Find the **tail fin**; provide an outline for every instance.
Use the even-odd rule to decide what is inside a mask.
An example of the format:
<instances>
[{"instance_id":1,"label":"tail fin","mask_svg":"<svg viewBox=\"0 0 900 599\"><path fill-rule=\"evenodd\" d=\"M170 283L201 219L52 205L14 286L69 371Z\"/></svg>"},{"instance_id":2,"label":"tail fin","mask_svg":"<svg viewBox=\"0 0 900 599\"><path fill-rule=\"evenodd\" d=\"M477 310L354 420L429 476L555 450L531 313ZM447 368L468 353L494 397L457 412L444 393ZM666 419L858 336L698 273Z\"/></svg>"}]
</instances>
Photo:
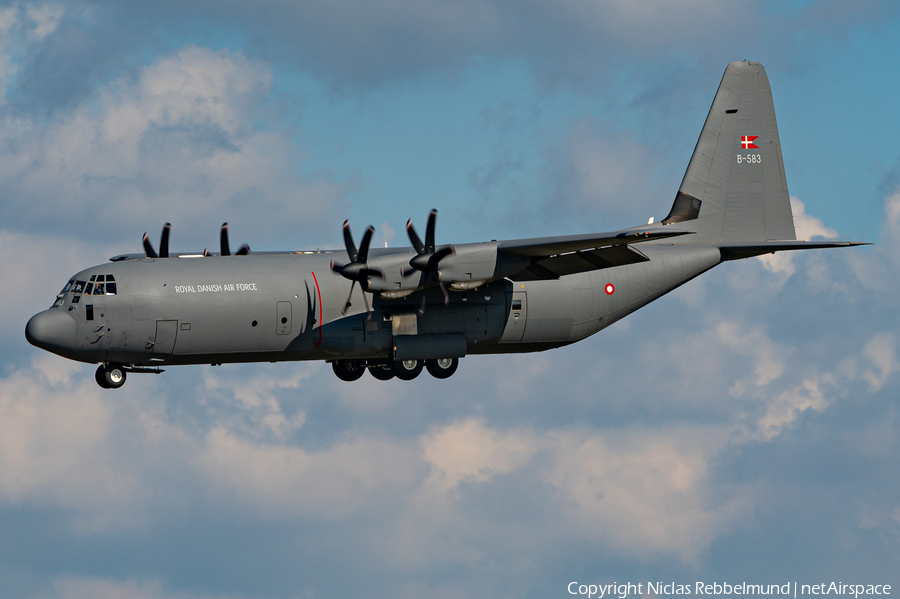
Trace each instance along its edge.
<instances>
[{"instance_id":1,"label":"tail fin","mask_svg":"<svg viewBox=\"0 0 900 599\"><path fill-rule=\"evenodd\" d=\"M690 242L759 242L796 239L771 91L764 67L758 62L740 61L729 64L722 79L670 213L662 222L668 224L690 220L690 228L698 234Z\"/></svg>"}]
</instances>

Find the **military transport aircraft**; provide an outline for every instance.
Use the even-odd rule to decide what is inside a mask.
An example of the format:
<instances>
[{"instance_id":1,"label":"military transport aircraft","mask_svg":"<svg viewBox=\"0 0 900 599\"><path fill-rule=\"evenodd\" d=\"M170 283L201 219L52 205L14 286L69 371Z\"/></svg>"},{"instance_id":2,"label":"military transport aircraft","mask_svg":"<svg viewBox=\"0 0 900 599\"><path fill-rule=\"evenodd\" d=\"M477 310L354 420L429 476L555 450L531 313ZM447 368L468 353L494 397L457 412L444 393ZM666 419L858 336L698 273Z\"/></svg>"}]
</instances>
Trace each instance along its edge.
<instances>
[{"instance_id":1,"label":"military transport aircraft","mask_svg":"<svg viewBox=\"0 0 900 599\"><path fill-rule=\"evenodd\" d=\"M604 328L722 262L780 251L862 245L858 243L796 240L770 86L762 64L742 60L727 67L669 214L659 222L613 232L449 245L436 244L436 210L428 216L424 242L410 222L406 225L412 248L369 248L374 228L366 229L357 248L347 222L343 224L344 250L252 253L246 245L232 255L225 224L221 230L220 253L175 254L168 251L169 223L164 228L158 253L144 234L144 254L113 256L110 263L81 270L66 283L52 307L30 318L25 335L31 344L73 360L100 364L95 378L102 388L121 388L128 373L159 372L167 365L327 359L340 380L357 381L367 369L374 378L412 380L425 368L438 379L451 376L465 355L541 351L573 343Z\"/></svg>"}]
</instances>

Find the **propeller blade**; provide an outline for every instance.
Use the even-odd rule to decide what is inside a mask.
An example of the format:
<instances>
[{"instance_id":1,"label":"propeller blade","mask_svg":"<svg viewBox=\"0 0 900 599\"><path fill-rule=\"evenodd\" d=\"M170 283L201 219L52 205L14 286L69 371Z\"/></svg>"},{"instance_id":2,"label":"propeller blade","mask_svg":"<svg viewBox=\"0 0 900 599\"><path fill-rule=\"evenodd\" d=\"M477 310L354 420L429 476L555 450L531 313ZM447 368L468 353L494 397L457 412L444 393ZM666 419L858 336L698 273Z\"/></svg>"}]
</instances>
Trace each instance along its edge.
<instances>
[{"instance_id":1,"label":"propeller blade","mask_svg":"<svg viewBox=\"0 0 900 599\"><path fill-rule=\"evenodd\" d=\"M220 235L220 256L230 256L230 249L228 239L228 223L226 222L222 224Z\"/></svg>"},{"instance_id":2,"label":"propeller blade","mask_svg":"<svg viewBox=\"0 0 900 599\"><path fill-rule=\"evenodd\" d=\"M345 220L343 224L343 234L345 245L345 247L351 262L355 262L357 258L358 252L350 231L349 221Z\"/></svg>"},{"instance_id":3,"label":"propeller blade","mask_svg":"<svg viewBox=\"0 0 900 599\"><path fill-rule=\"evenodd\" d=\"M330 264L330 267L333 272L337 274L341 274L344 265L338 265L333 259Z\"/></svg>"},{"instance_id":4,"label":"propeller blade","mask_svg":"<svg viewBox=\"0 0 900 599\"><path fill-rule=\"evenodd\" d=\"M366 297L365 289L363 289L363 298L366 309L367 317L367 321L371 320L372 316L370 307L368 301Z\"/></svg>"},{"instance_id":5,"label":"propeller blade","mask_svg":"<svg viewBox=\"0 0 900 599\"><path fill-rule=\"evenodd\" d=\"M443 294L444 298L444 305L445 307L449 305L449 295L447 290L443 283L439 280L439 286Z\"/></svg>"},{"instance_id":6,"label":"propeller blade","mask_svg":"<svg viewBox=\"0 0 900 599\"><path fill-rule=\"evenodd\" d=\"M370 225L365 232L358 252L355 261L364 265L367 261L367 257L371 240L375 229Z\"/></svg>"},{"instance_id":7,"label":"propeller blade","mask_svg":"<svg viewBox=\"0 0 900 599\"><path fill-rule=\"evenodd\" d=\"M344 307L341 311L342 316L345 315L351 306L351 301L352 295L356 282L354 279L351 283L351 287L346 303Z\"/></svg>"},{"instance_id":8,"label":"propeller blade","mask_svg":"<svg viewBox=\"0 0 900 599\"><path fill-rule=\"evenodd\" d=\"M412 223L411 218L407 223L407 230L409 238L416 252L420 254L424 252L425 248L421 240L417 234Z\"/></svg>"},{"instance_id":9,"label":"propeller blade","mask_svg":"<svg viewBox=\"0 0 900 599\"><path fill-rule=\"evenodd\" d=\"M452 245L448 245L448 246L435 252L434 257L435 260L442 260L451 254L457 253L456 252Z\"/></svg>"},{"instance_id":10,"label":"propeller blade","mask_svg":"<svg viewBox=\"0 0 900 599\"><path fill-rule=\"evenodd\" d=\"M158 258L159 256L155 251L150 241L147 233L145 232L143 236L142 241L146 256L149 258Z\"/></svg>"},{"instance_id":11,"label":"propeller blade","mask_svg":"<svg viewBox=\"0 0 900 599\"><path fill-rule=\"evenodd\" d=\"M171 225L169 222L166 222L163 228L161 236L159 257L166 258L169 256L169 240Z\"/></svg>"},{"instance_id":12,"label":"propeller blade","mask_svg":"<svg viewBox=\"0 0 900 599\"><path fill-rule=\"evenodd\" d=\"M247 244L243 244L238 250L235 255L242 256L248 255L250 252L250 246Z\"/></svg>"},{"instance_id":13,"label":"propeller blade","mask_svg":"<svg viewBox=\"0 0 900 599\"><path fill-rule=\"evenodd\" d=\"M429 214L426 231L425 247L425 251L431 253L435 252L435 230L437 211L436 209L432 209Z\"/></svg>"},{"instance_id":14,"label":"propeller blade","mask_svg":"<svg viewBox=\"0 0 900 599\"><path fill-rule=\"evenodd\" d=\"M209 257L209 252L207 248L204 248L203 252L203 256L205 257Z\"/></svg>"},{"instance_id":15,"label":"propeller blade","mask_svg":"<svg viewBox=\"0 0 900 599\"><path fill-rule=\"evenodd\" d=\"M437 263L438 262L449 255L454 253L455 251L451 245L447 247L442 249L436 252L432 255L432 259Z\"/></svg>"}]
</instances>

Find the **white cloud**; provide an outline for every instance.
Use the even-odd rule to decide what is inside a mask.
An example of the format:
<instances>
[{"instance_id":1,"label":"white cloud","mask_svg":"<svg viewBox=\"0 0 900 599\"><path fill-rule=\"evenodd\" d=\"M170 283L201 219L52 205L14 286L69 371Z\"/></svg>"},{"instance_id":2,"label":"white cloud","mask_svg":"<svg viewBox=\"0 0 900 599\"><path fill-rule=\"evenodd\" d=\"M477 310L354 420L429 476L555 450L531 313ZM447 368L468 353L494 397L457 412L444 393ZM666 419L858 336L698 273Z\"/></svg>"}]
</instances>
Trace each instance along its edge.
<instances>
[{"instance_id":1,"label":"white cloud","mask_svg":"<svg viewBox=\"0 0 900 599\"><path fill-rule=\"evenodd\" d=\"M474 418L434 429L422 439L425 456L432 466L432 475L422 489L418 512L426 506L440 506L439 528L445 530L466 525L459 511L460 482L473 487L488 485L499 475L515 473L540 486L551 486L563 513L553 513L550 538L572 535L584 539L601 539L617 553L645 557L660 554L674 555L687 562L695 559L716 535L742 517L751 499L733 497L718 505L711 500L708 479L711 458L723 448L729 429L693 427L681 430L640 430L631 432L500 430ZM417 522L433 518L419 513Z\"/></svg>"},{"instance_id":2,"label":"white cloud","mask_svg":"<svg viewBox=\"0 0 900 599\"><path fill-rule=\"evenodd\" d=\"M513 471L525 465L540 448L539 442L526 430L500 432L484 426L484 422L475 418L467 420L438 428L422 439L424 457L432 465L432 474L429 481L444 490L453 489L461 480L476 481L488 481L494 475Z\"/></svg>"},{"instance_id":3,"label":"white cloud","mask_svg":"<svg viewBox=\"0 0 900 599\"><path fill-rule=\"evenodd\" d=\"M227 424L231 428L240 427L244 435L250 435L257 440L263 437L263 432L267 432L279 440L283 440L291 433L302 427L305 421L305 415L301 410L293 415L285 415L275 394L278 390L287 389L300 390L304 384L316 371L308 363L296 367L294 372L286 376L272 376L271 372L262 372L248 378L243 371L236 371L230 376L212 367L205 367L204 377L204 389L208 392L228 395L232 395L241 409L241 413L232 418ZM212 401L225 401L215 397ZM219 421L224 426L226 422Z\"/></svg>"},{"instance_id":4,"label":"white cloud","mask_svg":"<svg viewBox=\"0 0 900 599\"><path fill-rule=\"evenodd\" d=\"M810 241L817 237L825 239L834 239L838 237L838 231L825 226L822 220L806 213L805 208L805 204L797 198L792 196L790 200L792 211L794 218L795 233L798 240Z\"/></svg>"},{"instance_id":5,"label":"white cloud","mask_svg":"<svg viewBox=\"0 0 900 599\"><path fill-rule=\"evenodd\" d=\"M755 362L755 376L754 385L759 386L764 386L782 375L785 371L784 362L784 350L780 348L760 330L742 331L736 322L722 322L716 328L716 333L721 341L731 349L742 355L750 356Z\"/></svg>"},{"instance_id":6,"label":"white cloud","mask_svg":"<svg viewBox=\"0 0 900 599\"><path fill-rule=\"evenodd\" d=\"M18 59L22 52L22 34L29 39L41 39L54 31L57 27L65 9L62 4L52 3L29 3L24 6L25 19L22 19L23 6L18 3L0 9L0 105L5 104L7 88L18 72Z\"/></svg>"},{"instance_id":7,"label":"white cloud","mask_svg":"<svg viewBox=\"0 0 900 599\"><path fill-rule=\"evenodd\" d=\"M57 29L60 21L65 11L65 5L54 3L47 3L45 4L27 4L25 7L25 12L28 19L34 24L34 29L29 33L33 38L42 39Z\"/></svg>"},{"instance_id":8,"label":"white cloud","mask_svg":"<svg viewBox=\"0 0 900 599\"><path fill-rule=\"evenodd\" d=\"M863 374L864 379L868 382L871 392L879 391L885 384L890 376L900 369L900 365L895 354L896 340L893 334L881 333L874 336L863 348L863 353L872 363L875 368L866 370Z\"/></svg>"},{"instance_id":9,"label":"white cloud","mask_svg":"<svg viewBox=\"0 0 900 599\"><path fill-rule=\"evenodd\" d=\"M734 496L719 505L711 500L708 477L711 459L722 447L727 434L727 429L692 427L685 430L646 431L605 435L554 434L555 458L544 474L547 480L564 494L572 524L582 538L603 539L617 550L639 555L659 553L674 555L686 562L694 561L706 548L713 538L735 523L752 503L751 496Z\"/></svg>"},{"instance_id":10,"label":"white cloud","mask_svg":"<svg viewBox=\"0 0 900 599\"><path fill-rule=\"evenodd\" d=\"M61 508L73 515L73 528L84 531L139 526L141 520L137 516L145 489L139 475L122 464L120 453L112 448L114 433L114 412L88 378L71 376L80 369L67 364L53 364L44 359L33 369L18 372L7 378L0 379L0 500L7 505L33 505Z\"/></svg>"},{"instance_id":11,"label":"white cloud","mask_svg":"<svg viewBox=\"0 0 900 599\"><path fill-rule=\"evenodd\" d=\"M273 82L268 65L245 58L242 54L187 46L173 55L162 57L140 72L135 82L123 77L105 86L86 102L48 125L24 118L6 117L0 143L0 182L8 191L6 211L15 211L20 220L40 222L41 226L58 225L72 235L87 239L119 238L124 227L158 227L165 219L174 223L173 249L202 249L203 245L215 245L217 224L230 219L233 225L284 234L289 231L316 232L325 221L337 222L336 210L348 185L324 181L304 182L295 174L300 152L286 136L255 128L253 122L266 114L263 106ZM189 240L185 233L200 222L210 228L206 236Z\"/></svg>"},{"instance_id":12,"label":"white cloud","mask_svg":"<svg viewBox=\"0 0 900 599\"><path fill-rule=\"evenodd\" d=\"M833 389L836 383L835 379L830 373L819 376L814 376L803 380L801 384L783 392L776 398L768 403L766 414L757 422L762 437L767 440L776 436L787 426L791 425L803 411L810 409L816 411L821 411L828 407L830 402L826 395L826 391L829 387Z\"/></svg>"},{"instance_id":13,"label":"white cloud","mask_svg":"<svg viewBox=\"0 0 900 599\"><path fill-rule=\"evenodd\" d=\"M822 220L806 213L804 202L792 196L790 202L794 220L795 234L798 241L810 241L815 238L834 239L838 237L838 231L825 226ZM785 279L794 274L795 268L793 260L794 252L782 252L774 254L767 254L758 258L770 272L782 274Z\"/></svg>"},{"instance_id":14,"label":"white cloud","mask_svg":"<svg viewBox=\"0 0 900 599\"><path fill-rule=\"evenodd\" d=\"M199 468L212 489L221 489L262 517L282 519L286 517L319 518L346 518L364 512L381 510L382 506L375 501L378 496L406 492L421 476L420 458L403 443L388 439L356 437L319 452L312 452L289 446L252 443L239 439L226 429L216 428L209 432L196 459Z\"/></svg>"}]
</instances>

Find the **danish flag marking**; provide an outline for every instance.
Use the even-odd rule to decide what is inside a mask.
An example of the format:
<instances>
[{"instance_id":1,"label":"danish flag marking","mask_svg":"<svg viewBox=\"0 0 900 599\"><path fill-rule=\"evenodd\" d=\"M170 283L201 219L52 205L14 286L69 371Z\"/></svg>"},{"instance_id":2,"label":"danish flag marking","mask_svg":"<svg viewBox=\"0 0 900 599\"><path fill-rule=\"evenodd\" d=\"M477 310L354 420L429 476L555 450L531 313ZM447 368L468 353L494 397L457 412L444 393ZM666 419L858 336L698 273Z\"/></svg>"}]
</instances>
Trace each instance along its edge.
<instances>
[{"instance_id":1,"label":"danish flag marking","mask_svg":"<svg viewBox=\"0 0 900 599\"><path fill-rule=\"evenodd\" d=\"M741 136L741 145L742 149L759 149L759 146L753 143L759 136L758 135L754 136Z\"/></svg>"}]
</instances>

